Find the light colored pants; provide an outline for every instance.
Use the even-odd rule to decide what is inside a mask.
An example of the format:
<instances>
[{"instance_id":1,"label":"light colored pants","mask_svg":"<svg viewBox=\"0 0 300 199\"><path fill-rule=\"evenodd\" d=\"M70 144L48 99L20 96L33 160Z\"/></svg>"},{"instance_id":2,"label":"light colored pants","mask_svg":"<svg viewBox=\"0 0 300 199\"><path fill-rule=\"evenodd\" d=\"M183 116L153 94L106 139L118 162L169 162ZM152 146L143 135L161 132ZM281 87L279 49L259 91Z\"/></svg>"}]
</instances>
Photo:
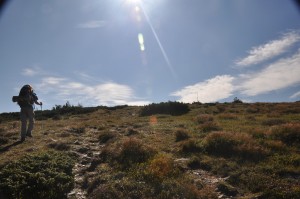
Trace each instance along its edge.
<instances>
[{"instance_id":1,"label":"light colored pants","mask_svg":"<svg viewBox=\"0 0 300 199\"><path fill-rule=\"evenodd\" d=\"M33 107L23 107L22 106L20 115L21 121L21 137L25 138L26 136L26 134L31 134L32 131L34 126L34 114ZM29 122L28 125L28 129L27 126L27 121Z\"/></svg>"}]
</instances>

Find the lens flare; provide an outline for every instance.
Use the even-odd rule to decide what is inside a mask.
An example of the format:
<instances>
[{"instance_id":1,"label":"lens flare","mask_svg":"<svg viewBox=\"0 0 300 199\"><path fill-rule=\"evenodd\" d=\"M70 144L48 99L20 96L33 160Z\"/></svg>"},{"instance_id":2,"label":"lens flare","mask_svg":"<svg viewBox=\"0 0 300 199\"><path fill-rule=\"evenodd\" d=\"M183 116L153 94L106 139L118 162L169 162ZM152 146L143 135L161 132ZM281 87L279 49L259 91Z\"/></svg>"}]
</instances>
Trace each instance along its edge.
<instances>
[{"instance_id":1,"label":"lens flare","mask_svg":"<svg viewBox=\"0 0 300 199\"><path fill-rule=\"evenodd\" d=\"M143 34L139 33L138 36L138 40L140 44L143 44L144 42Z\"/></svg>"},{"instance_id":2,"label":"lens flare","mask_svg":"<svg viewBox=\"0 0 300 199\"><path fill-rule=\"evenodd\" d=\"M145 51L144 40L143 34L141 33L139 33L138 36L138 40L140 45L140 49L141 51Z\"/></svg>"},{"instance_id":3,"label":"lens flare","mask_svg":"<svg viewBox=\"0 0 300 199\"><path fill-rule=\"evenodd\" d=\"M163 46L150 20L149 17L146 12L145 9L144 9L142 4L140 4L140 7L145 17L147 22L150 27L153 34L157 42L163 56L167 64L167 65L173 76L175 78L177 77L176 73L168 57L166 52L165 51Z\"/></svg>"}]
</instances>

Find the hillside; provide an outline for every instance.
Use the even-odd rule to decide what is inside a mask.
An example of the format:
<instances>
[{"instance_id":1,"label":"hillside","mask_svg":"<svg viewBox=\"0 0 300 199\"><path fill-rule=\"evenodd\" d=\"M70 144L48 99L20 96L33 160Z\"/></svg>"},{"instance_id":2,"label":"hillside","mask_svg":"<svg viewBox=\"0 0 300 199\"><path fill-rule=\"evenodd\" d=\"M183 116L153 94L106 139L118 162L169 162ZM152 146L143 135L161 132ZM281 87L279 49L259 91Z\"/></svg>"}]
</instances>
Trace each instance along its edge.
<instances>
[{"instance_id":1,"label":"hillside","mask_svg":"<svg viewBox=\"0 0 300 199\"><path fill-rule=\"evenodd\" d=\"M235 103L185 104L182 112L174 111L180 109L170 102L146 107L121 106L112 108L102 107L89 108L73 107L58 107L51 111L37 111L33 138L27 138L24 143L19 142L20 122L16 113L0 114L0 198L116 198L279 198L298 198L300 191L300 103Z\"/></svg>"}]
</instances>

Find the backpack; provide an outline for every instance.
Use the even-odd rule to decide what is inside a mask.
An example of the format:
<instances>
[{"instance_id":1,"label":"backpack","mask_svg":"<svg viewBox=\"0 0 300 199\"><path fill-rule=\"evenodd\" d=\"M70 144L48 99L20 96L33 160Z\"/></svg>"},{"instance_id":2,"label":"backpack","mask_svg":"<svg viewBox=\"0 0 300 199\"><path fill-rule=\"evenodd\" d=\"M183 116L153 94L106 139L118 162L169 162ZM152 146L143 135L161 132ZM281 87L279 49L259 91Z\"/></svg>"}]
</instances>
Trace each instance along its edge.
<instances>
[{"instance_id":1,"label":"backpack","mask_svg":"<svg viewBox=\"0 0 300 199\"><path fill-rule=\"evenodd\" d=\"M30 85L24 85L21 89L19 93L19 97L18 95L16 99L15 97L15 100L21 108L22 107L31 106L34 102L38 100L37 96L36 95L33 91ZM14 102L14 99L13 100Z\"/></svg>"}]
</instances>

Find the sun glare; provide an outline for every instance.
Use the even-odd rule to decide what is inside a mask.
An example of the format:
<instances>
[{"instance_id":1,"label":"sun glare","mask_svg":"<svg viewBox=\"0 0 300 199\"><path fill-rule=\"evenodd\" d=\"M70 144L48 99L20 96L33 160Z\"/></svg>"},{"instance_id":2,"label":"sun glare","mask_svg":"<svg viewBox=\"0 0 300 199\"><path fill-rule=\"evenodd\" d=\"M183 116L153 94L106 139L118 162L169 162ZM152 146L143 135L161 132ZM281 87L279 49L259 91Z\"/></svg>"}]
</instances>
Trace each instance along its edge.
<instances>
[{"instance_id":1,"label":"sun glare","mask_svg":"<svg viewBox=\"0 0 300 199\"><path fill-rule=\"evenodd\" d=\"M127 0L127 3L133 4L137 4L141 2L141 0Z\"/></svg>"}]
</instances>

